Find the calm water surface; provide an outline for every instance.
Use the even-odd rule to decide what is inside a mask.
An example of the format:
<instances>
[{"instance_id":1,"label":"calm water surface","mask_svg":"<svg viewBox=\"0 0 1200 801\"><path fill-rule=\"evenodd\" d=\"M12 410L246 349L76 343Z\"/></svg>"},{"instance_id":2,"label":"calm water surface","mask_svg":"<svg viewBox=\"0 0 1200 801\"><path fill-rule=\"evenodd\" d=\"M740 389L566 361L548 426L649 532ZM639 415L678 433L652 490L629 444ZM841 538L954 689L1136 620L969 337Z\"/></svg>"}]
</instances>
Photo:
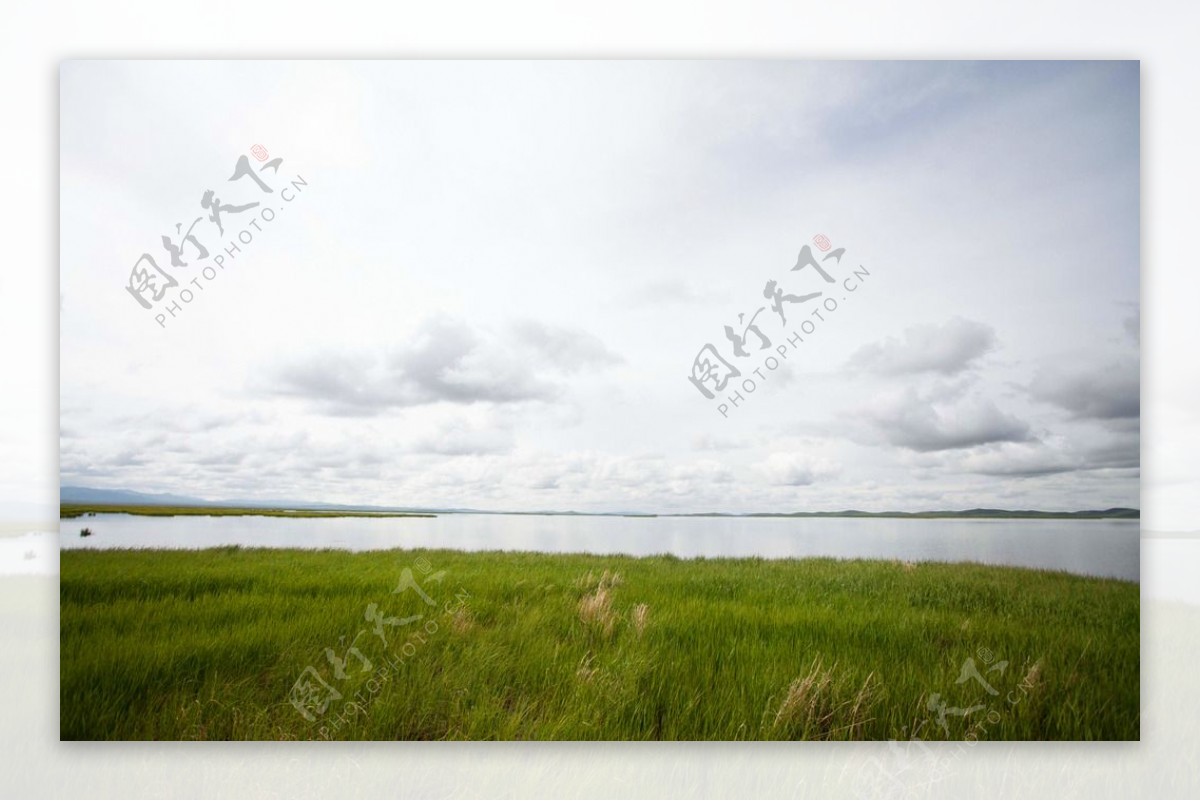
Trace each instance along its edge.
<instances>
[{"instance_id":1,"label":"calm water surface","mask_svg":"<svg viewBox=\"0 0 1200 801\"><path fill-rule=\"evenodd\" d=\"M193 549L223 546L364 550L400 548L436 548L646 555L668 553L682 557L755 556L770 558L819 556L979 563L1049 569L1134 580L1139 579L1139 520L976 520L853 518L646 518L455 514L429 518L148 517L104 514L60 521L61 548L162 548ZM85 525L94 532L88 539L78 535Z\"/></svg>"}]
</instances>

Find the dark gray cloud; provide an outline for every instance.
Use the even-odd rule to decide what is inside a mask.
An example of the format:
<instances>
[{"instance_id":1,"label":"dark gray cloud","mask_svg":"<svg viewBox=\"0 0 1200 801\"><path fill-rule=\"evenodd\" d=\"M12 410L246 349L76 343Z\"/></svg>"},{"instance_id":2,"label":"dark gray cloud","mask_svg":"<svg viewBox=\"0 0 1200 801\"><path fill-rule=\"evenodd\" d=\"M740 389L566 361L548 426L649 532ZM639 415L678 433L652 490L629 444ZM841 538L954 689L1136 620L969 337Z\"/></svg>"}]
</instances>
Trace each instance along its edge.
<instances>
[{"instance_id":1,"label":"dark gray cloud","mask_svg":"<svg viewBox=\"0 0 1200 801\"><path fill-rule=\"evenodd\" d=\"M444 318L435 318L424 323L416 340L386 354L365 353L316 356L276 370L268 393L306 399L316 404L319 411L336 416L370 416L390 409L444 402L460 404L488 403L501 404L556 400L563 390L561 378L582 369L607 367L622 361L597 338L586 332L529 322L514 323L506 337L485 337L464 323Z\"/></svg>"},{"instance_id":2,"label":"dark gray cloud","mask_svg":"<svg viewBox=\"0 0 1200 801\"><path fill-rule=\"evenodd\" d=\"M1079 459L1074 455L1040 441L1024 443L1005 443L989 444L966 455L958 465L960 470L981 475L999 477L1026 478L1073 472L1081 467Z\"/></svg>"},{"instance_id":3,"label":"dark gray cloud","mask_svg":"<svg viewBox=\"0 0 1200 801\"><path fill-rule=\"evenodd\" d=\"M392 396L400 401L395 405L415 405L440 401L463 403L485 402L508 403L532 400L550 400L556 393L555 388L535 376L536 360L527 357L537 355L526 352L515 354L498 343L487 343L464 323L436 317L421 327L422 332L417 342L401 349L390 358L388 377Z\"/></svg>"},{"instance_id":4,"label":"dark gray cloud","mask_svg":"<svg viewBox=\"0 0 1200 801\"><path fill-rule=\"evenodd\" d=\"M306 399L314 402L328 413L352 416L356 414L370 414L400 403L399 389L377 373L380 367L363 354L321 354L279 368L271 378L268 391L275 395Z\"/></svg>"},{"instance_id":5,"label":"dark gray cloud","mask_svg":"<svg viewBox=\"0 0 1200 801\"><path fill-rule=\"evenodd\" d=\"M866 345L851 355L848 367L889 375L897 375L928 372L952 375L965 370L981 357L995 348L997 343L994 330L989 325L960 318L954 318L944 323L915 326L906 329L901 337L890 337L882 342Z\"/></svg>"},{"instance_id":6,"label":"dark gray cloud","mask_svg":"<svg viewBox=\"0 0 1200 801\"><path fill-rule=\"evenodd\" d=\"M1137 470L1140 465L1140 434L1136 431L1099 431L1093 426L1066 436L1055 436L1023 443L999 443L978 448L967 454L955 465L957 469L982 475L1001 477L1032 477L1077 472L1118 470L1122 471Z\"/></svg>"},{"instance_id":7,"label":"dark gray cloud","mask_svg":"<svg viewBox=\"0 0 1200 801\"><path fill-rule=\"evenodd\" d=\"M1028 441L1033 437L1027 424L1002 411L989 399L962 396L962 387L937 387L927 392L919 392L913 388L878 400L867 413L881 437L890 444L919 452L929 452L970 448L991 443Z\"/></svg>"},{"instance_id":8,"label":"dark gray cloud","mask_svg":"<svg viewBox=\"0 0 1200 801\"><path fill-rule=\"evenodd\" d=\"M1088 446L1084 452L1085 463L1088 469L1140 469L1140 433L1134 432L1120 432Z\"/></svg>"},{"instance_id":9,"label":"dark gray cloud","mask_svg":"<svg viewBox=\"0 0 1200 801\"><path fill-rule=\"evenodd\" d=\"M1075 366L1069 365L1040 369L1029 386L1030 395L1037 400L1055 405L1065 410L1078 419L1120 420L1140 417L1140 383L1138 361L1130 357L1101 364Z\"/></svg>"}]
</instances>

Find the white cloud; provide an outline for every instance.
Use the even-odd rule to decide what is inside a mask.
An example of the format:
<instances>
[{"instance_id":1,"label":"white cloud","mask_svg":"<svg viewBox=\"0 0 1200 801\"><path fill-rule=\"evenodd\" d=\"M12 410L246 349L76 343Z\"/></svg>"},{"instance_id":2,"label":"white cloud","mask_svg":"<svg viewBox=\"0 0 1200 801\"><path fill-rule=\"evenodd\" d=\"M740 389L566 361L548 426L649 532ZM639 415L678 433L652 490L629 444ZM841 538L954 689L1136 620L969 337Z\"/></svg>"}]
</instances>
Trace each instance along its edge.
<instances>
[{"instance_id":1,"label":"white cloud","mask_svg":"<svg viewBox=\"0 0 1200 801\"><path fill-rule=\"evenodd\" d=\"M297 498L378 504L657 510L971 506L1013 497L1049 506L1137 505L1138 423L1136 354L1138 134L1137 64L594 62L75 63L62 70L61 475L64 482L215 497ZM224 181L236 156L257 141L309 180L309 189L164 331L120 288L134 259L196 208L200 192ZM837 279L853 264L869 266L872 278L851 296L840 283L817 286L840 308L727 420L686 381L692 357L707 341L724 347L723 327L762 305L765 281L806 278L790 271L798 249L819 232L848 248ZM194 105L225 126L194 125Z\"/></svg>"},{"instance_id":2,"label":"white cloud","mask_svg":"<svg viewBox=\"0 0 1200 801\"><path fill-rule=\"evenodd\" d=\"M852 355L849 364L850 368L865 369L887 375L933 372L951 376L967 369L996 347L996 333L989 325L960 318L954 318L942 324L919 325L907 328L901 337L889 337L884 342L865 345Z\"/></svg>"}]
</instances>

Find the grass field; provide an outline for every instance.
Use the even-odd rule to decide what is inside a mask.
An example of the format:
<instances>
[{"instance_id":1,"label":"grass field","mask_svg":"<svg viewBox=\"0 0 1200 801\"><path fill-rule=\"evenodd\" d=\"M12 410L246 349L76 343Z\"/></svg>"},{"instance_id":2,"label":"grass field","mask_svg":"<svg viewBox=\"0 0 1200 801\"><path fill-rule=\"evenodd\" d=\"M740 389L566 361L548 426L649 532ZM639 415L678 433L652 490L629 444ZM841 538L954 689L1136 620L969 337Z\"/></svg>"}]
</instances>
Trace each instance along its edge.
<instances>
[{"instance_id":1,"label":"grass field","mask_svg":"<svg viewBox=\"0 0 1200 801\"><path fill-rule=\"evenodd\" d=\"M1139 587L1133 583L998 567L873 561L646 558L420 550L359 553L228 548L200 551L63 551L61 555L61 738L66 739L910 739L1137 739L1139 735Z\"/></svg>"}]
</instances>

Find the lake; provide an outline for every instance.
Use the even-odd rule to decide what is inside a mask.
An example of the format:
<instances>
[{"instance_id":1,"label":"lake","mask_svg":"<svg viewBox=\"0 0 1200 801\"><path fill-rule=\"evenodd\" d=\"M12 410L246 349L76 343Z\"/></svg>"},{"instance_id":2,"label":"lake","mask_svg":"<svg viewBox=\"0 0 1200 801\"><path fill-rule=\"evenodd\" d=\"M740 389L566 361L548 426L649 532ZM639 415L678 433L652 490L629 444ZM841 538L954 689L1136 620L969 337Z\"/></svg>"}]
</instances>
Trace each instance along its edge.
<instances>
[{"instance_id":1,"label":"lake","mask_svg":"<svg viewBox=\"0 0 1200 801\"><path fill-rule=\"evenodd\" d=\"M61 548L163 548L194 549L233 545L248 547L365 550L401 548L444 548L473 551L500 550L645 555L668 553L683 557L833 557L981 563L1057 570L1137 581L1139 577L1139 520L1058 520L974 519L638 517L453 514L430 518L151 517L116 514L59 520ZM85 539L78 535L83 526L92 529L94 535Z\"/></svg>"}]
</instances>

